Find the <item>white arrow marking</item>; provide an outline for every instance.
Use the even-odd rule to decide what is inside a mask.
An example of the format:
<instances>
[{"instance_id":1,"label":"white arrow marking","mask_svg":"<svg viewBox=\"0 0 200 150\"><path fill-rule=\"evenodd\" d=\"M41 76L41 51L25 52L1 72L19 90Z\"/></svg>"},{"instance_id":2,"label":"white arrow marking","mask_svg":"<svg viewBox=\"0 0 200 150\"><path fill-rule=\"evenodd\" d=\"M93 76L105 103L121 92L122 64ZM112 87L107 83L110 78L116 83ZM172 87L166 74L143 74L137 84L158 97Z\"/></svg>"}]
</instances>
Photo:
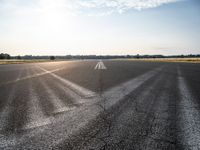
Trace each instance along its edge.
<instances>
[{"instance_id":1,"label":"white arrow marking","mask_svg":"<svg viewBox=\"0 0 200 150\"><path fill-rule=\"evenodd\" d=\"M103 70L107 69L102 60L100 60L96 65L94 69L97 70Z\"/></svg>"}]
</instances>

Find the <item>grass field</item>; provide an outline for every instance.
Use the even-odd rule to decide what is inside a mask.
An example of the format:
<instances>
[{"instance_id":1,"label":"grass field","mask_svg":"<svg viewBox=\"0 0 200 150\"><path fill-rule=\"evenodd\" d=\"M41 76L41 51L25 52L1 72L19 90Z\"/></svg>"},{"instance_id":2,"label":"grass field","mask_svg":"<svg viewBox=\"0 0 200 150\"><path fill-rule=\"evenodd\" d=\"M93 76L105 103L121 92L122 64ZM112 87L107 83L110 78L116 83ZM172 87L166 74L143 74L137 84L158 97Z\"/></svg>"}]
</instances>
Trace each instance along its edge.
<instances>
[{"instance_id":1,"label":"grass field","mask_svg":"<svg viewBox=\"0 0 200 150\"><path fill-rule=\"evenodd\" d=\"M22 60L24 59L20 60L13 59L11 60L0 60L0 64L17 64L30 63L43 62L51 62L51 60L45 59L38 59L26 60Z\"/></svg>"},{"instance_id":2,"label":"grass field","mask_svg":"<svg viewBox=\"0 0 200 150\"><path fill-rule=\"evenodd\" d=\"M195 63L200 63L200 58L141 58L139 59L131 58L129 59L114 59L117 60L122 60L137 61L151 61L166 62L180 62ZM19 60L13 59L11 60L0 60L0 65L3 64L17 64L30 63L45 62L52 62L51 60L47 59L40 59L24 60ZM57 59L59 60L53 60L56 61L67 61L65 60Z\"/></svg>"},{"instance_id":3,"label":"grass field","mask_svg":"<svg viewBox=\"0 0 200 150\"><path fill-rule=\"evenodd\" d=\"M200 63L200 58L142 58L138 59L132 58L134 59L130 58L132 59L128 59L126 60L137 61L151 61L166 62L180 62L195 63Z\"/></svg>"}]
</instances>

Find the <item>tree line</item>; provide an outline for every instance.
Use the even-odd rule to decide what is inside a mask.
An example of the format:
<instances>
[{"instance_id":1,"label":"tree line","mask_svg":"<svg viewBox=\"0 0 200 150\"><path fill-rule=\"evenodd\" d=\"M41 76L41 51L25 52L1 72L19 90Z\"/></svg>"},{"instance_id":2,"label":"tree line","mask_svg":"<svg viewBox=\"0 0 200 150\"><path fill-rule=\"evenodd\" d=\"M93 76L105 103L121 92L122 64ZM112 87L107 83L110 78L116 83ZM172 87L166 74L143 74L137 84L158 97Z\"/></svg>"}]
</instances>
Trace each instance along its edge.
<instances>
[{"instance_id":1,"label":"tree line","mask_svg":"<svg viewBox=\"0 0 200 150\"><path fill-rule=\"evenodd\" d=\"M74 55L56 56L35 56L31 55L19 56L21 55L16 56L12 56L6 53L1 53L0 55L0 59L32 59L48 59L52 60L57 59L115 59L132 58L138 59L143 58L193 58L200 57L200 54L194 55L195 54L183 55L173 55L169 56L161 55L138 55L140 54L132 55Z\"/></svg>"}]
</instances>

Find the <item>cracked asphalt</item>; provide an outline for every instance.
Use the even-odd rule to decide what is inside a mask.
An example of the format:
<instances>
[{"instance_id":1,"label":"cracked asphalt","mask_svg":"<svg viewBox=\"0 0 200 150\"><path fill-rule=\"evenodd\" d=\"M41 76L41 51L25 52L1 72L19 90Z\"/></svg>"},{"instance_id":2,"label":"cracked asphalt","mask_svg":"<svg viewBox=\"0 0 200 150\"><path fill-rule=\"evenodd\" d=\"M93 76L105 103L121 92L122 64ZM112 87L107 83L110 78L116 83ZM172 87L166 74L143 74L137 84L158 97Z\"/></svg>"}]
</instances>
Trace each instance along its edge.
<instances>
[{"instance_id":1,"label":"cracked asphalt","mask_svg":"<svg viewBox=\"0 0 200 150\"><path fill-rule=\"evenodd\" d=\"M103 62L107 69L94 69L99 60L84 60L80 61L68 61L45 63L6 65L0 65L0 149L66 149L101 150L105 149L162 150L194 150L200 149L200 64L184 63L151 62L143 61L107 60Z\"/></svg>"}]
</instances>

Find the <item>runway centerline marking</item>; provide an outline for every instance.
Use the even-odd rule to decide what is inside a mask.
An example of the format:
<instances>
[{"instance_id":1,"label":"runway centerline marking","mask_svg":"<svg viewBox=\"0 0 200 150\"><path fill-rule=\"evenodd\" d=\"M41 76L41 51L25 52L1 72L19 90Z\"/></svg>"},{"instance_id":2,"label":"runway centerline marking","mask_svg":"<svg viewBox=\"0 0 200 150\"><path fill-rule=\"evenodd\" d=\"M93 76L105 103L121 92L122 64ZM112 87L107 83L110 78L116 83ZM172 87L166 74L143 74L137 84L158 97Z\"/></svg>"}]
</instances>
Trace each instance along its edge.
<instances>
[{"instance_id":1,"label":"runway centerline marking","mask_svg":"<svg viewBox=\"0 0 200 150\"><path fill-rule=\"evenodd\" d=\"M107 68L104 64L102 60L100 60L96 65L94 69L97 70L106 70Z\"/></svg>"}]
</instances>

